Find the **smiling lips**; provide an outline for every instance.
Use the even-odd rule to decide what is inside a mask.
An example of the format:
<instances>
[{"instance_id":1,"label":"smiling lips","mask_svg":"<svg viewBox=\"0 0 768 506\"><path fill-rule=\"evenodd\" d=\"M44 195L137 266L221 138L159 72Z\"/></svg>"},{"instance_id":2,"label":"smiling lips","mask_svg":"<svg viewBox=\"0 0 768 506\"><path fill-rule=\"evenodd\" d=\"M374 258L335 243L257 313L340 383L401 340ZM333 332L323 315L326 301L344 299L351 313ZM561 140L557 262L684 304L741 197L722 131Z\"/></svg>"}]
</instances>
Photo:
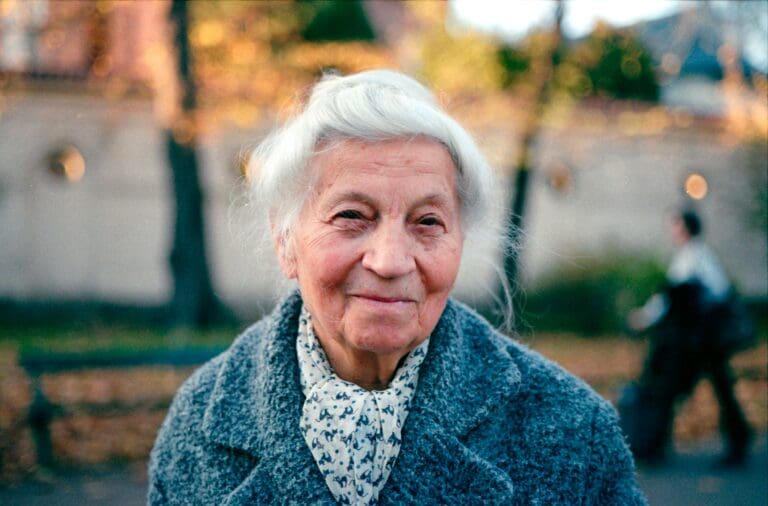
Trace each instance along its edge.
<instances>
[{"instance_id":1,"label":"smiling lips","mask_svg":"<svg viewBox=\"0 0 768 506\"><path fill-rule=\"evenodd\" d=\"M416 302L412 299L407 297L386 297L374 294L354 294L351 296L366 300L379 303L401 303Z\"/></svg>"}]
</instances>

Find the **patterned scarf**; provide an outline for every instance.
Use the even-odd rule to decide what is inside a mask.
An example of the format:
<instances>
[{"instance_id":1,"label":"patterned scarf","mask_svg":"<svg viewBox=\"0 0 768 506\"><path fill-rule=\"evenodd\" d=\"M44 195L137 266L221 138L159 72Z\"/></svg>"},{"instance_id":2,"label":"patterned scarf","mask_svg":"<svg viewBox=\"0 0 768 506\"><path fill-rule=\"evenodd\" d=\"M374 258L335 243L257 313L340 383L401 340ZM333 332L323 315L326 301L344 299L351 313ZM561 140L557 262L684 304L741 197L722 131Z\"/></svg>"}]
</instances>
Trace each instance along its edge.
<instances>
[{"instance_id":1,"label":"patterned scarf","mask_svg":"<svg viewBox=\"0 0 768 506\"><path fill-rule=\"evenodd\" d=\"M310 314L302 307L297 343L297 352L301 373L301 384L305 398L300 426L305 440L332 494L340 504L363 505L377 504L379 493L385 484L400 450L401 433L418 380L418 369L428 350L428 339L410 352L385 391L370 391L339 378L333 371L324 351L313 332Z\"/></svg>"}]
</instances>

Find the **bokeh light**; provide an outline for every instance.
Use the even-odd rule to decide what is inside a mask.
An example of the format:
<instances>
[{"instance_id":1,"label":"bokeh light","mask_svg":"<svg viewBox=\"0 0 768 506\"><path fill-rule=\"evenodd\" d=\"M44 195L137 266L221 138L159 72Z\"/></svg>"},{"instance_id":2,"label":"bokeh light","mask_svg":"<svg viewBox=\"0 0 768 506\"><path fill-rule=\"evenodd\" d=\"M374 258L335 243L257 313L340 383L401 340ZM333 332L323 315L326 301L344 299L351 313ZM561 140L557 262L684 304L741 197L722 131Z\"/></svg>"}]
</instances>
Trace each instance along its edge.
<instances>
[{"instance_id":1,"label":"bokeh light","mask_svg":"<svg viewBox=\"0 0 768 506\"><path fill-rule=\"evenodd\" d=\"M86 168L84 158L80 152L75 146L70 145L54 151L49 157L48 168L52 173L64 178L71 182L75 182L79 181L83 178Z\"/></svg>"},{"instance_id":2,"label":"bokeh light","mask_svg":"<svg viewBox=\"0 0 768 506\"><path fill-rule=\"evenodd\" d=\"M708 194L708 184L706 179L701 175L697 173L692 173L685 179L685 193L695 200L703 199Z\"/></svg>"},{"instance_id":3,"label":"bokeh light","mask_svg":"<svg viewBox=\"0 0 768 506\"><path fill-rule=\"evenodd\" d=\"M572 171L569 166L562 162L557 162L549 170L549 186L558 193L566 193L572 188Z\"/></svg>"}]
</instances>

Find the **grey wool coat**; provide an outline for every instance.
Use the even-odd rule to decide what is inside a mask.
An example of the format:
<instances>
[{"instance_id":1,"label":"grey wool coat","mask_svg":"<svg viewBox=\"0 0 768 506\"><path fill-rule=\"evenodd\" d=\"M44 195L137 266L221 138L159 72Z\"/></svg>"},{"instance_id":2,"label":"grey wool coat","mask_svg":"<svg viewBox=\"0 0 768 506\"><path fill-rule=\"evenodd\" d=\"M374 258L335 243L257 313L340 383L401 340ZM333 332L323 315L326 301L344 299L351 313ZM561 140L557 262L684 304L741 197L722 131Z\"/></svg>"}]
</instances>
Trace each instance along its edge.
<instances>
[{"instance_id":1,"label":"grey wool coat","mask_svg":"<svg viewBox=\"0 0 768 506\"><path fill-rule=\"evenodd\" d=\"M632 459L618 427L614 410L589 387L544 358L494 331L480 316L451 299L431 337L429 352L421 366L419 383L403 430L400 454L380 496L380 504L512 504L623 505L646 504L636 484ZM303 402L295 345L301 299L296 292L281 303L274 312L243 333L228 350L199 369L179 390L151 453L149 504L243 505L248 504L336 504L299 430Z\"/></svg>"}]
</instances>

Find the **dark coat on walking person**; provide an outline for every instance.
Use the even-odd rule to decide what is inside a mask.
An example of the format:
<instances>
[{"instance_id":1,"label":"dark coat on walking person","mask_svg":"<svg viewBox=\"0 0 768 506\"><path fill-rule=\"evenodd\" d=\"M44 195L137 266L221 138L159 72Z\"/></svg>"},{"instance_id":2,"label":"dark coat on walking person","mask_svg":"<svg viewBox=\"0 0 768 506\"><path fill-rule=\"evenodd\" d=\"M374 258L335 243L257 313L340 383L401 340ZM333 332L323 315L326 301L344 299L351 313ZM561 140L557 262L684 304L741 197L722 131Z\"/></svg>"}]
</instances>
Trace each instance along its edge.
<instances>
[{"instance_id":1,"label":"dark coat on walking person","mask_svg":"<svg viewBox=\"0 0 768 506\"><path fill-rule=\"evenodd\" d=\"M420 378L410 413L402 430L402 447L390 477L379 497L380 504L564 504L623 505L646 504L636 484L632 458L619 429L614 409L582 382L539 355L493 330L483 319L461 304L450 299L431 337L429 352L421 367ZM149 504L335 504L333 498L299 429L303 401L295 343L301 299L296 293L282 302L274 312L241 335L230 349L198 370L178 392L151 454Z\"/></svg>"},{"instance_id":2,"label":"dark coat on walking person","mask_svg":"<svg viewBox=\"0 0 768 506\"><path fill-rule=\"evenodd\" d=\"M701 239L702 221L694 210L685 208L670 216L670 234L678 248L667 271L665 290L652 296L644 306L630 313L629 326L637 331L654 330L641 376L637 383L628 387L619 401L623 427L636 458L650 464L660 463L664 458L670 439L676 403L691 393L700 379L709 376L720 406L721 428L726 438L725 453L718 465L731 467L743 465L748 455L752 432L734 392L735 379L728 360L733 353L751 345L755 336L748 314L738 301L717 256Z\"/></svg>"},{"instance_id":3,"label":"dark coat on walking person","mask_svg":"<svg viewBox=\"0 0 768 506\"><path fill-rule=\"evenodd\" d=\"M739 308L730 301L709 305L702 303L704 288L696 281L668 286L665 293L670 305L664 317L655 327L641 376L636 385L631 386L620 401L622 424L636 458L644 463L655 464L664 460L670 441L676 403L691 394L699 381L705 376L710 380L720 407L720 426L726 438L725 454L719 465L730 467L742 465L746 459L752 431L740 406L734 390L735 378L728 359L736 350L734 346L742 346L750 340L750 336L734 338L734 332L750 332L736 329L743 323L732 323Z\"/></svg>"}]
</instances>

